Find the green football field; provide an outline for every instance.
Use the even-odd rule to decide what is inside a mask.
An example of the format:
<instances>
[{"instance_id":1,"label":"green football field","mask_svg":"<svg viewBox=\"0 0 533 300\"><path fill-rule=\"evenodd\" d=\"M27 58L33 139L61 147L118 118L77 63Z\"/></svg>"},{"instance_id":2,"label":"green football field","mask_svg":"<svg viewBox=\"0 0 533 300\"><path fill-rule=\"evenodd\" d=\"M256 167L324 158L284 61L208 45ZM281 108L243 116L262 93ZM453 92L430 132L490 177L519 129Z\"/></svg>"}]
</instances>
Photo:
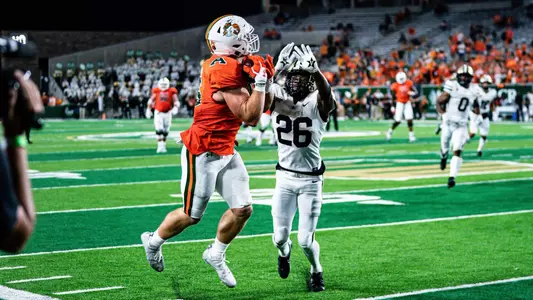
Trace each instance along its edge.
<instances>
[{"instance_id":1,"label":"green football field","mask_svg":"<svg viewBox=\"0 0 533 300\"><path fill-rule=\"evenodd\" d=\"M483 157L476 157L477 137L467 144L456 187L450 190L446 186L449 169L439 170L439 137L434 134L436 121L415 122L417 141L409 144L405 123L395 131L391 143L384 140L390 122L342 121L340 133L328 133L322 142L322 154L327 166L323 208L315 238L320 244L326 291L314 294L307 291L306 282L310 267L297 243L296 232L291 235L293 242L292 271L288 279L280 279L277 273L277 251L272 242L271 198L275 182L276 149L265 142L261 147L245 143L241 135L239 149L251 178L254 212L243 232L228 248L227 261L237 280L237 288L229 289L220 282L214 270L202 260L202 252L213 240L219 218L228 207L218 194L213 195L203 220L163 246L166 268L162 273L155 272L148 266L140 239L141 232L155 230L168 212L182 205L180 190L180 147L174 143L176 135L190 124L190 120L175 120L167 154L155 154L156 142L153 138L153 124L151 120L50 121L42 132L31 133L34 144L29 146L30 172L38 214L36 230L23 253L15 255L0 254L0 298L13 299L352 299L364 298L383 299L400 297L404 299L533 299L533 123L505 123L493 124Z\"/></svg>"}]
</instances>

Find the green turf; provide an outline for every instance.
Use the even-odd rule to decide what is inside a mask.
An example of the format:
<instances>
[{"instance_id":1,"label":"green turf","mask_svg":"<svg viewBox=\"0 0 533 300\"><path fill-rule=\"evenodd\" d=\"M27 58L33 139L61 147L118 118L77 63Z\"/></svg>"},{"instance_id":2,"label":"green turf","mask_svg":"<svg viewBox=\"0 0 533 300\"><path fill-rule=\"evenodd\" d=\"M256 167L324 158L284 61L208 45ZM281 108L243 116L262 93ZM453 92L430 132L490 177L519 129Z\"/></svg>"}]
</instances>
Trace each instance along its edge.
<instances>
[{"instance_id":1,"label":"green turf","mask_svg":"<svg viewBox=\"0 0 533 300\"><path fill-rule=\"evenodd\" d=\"M378 132L377 136L325 138L321 152L327 166L323 206L316 236L320 243L327 291L309 296L305 284L309 266L294 236L293 272L288 280L280 280L276 270L276 252L271 240L272 224L269 201L275 182L276 148L266 145L259 147L241 140L238 148L251 176L250 185L255 202L254 213L242 234L251 238L234 240L228 251L229 265L239 281L237 289L228 289L219 282L215 273L201 259L202 252L214 236L218 219L228 205L215 194L203 220L165 245L166 271L158 275L147 265L138 235L146 230L154 230L169 211L180 206L180 147L169 139L168 154L155 154L155 140L142 138L140 132L153 133L153 123L149 120L109 120L104 122L86 121L48 122L44 131L32 133L34 144L29 146L32 182L38 214L37 227L22 256L0 255L0 267L24 265L25 269L0 271L0 285L64 299L300 299L306 298L350 299L408 292L533 275L531 264L533 227L531 194L533 190L533 159L533 134L527 126L513 123L493 124L483 158L476 157L477 137L465 146L463 170L457 179L458 185L450 191L445 187L449 170L439 171L439 137L434 134L435 122L415 122L417 142L408 144L405 124L400 125L390 142L383 141L390 122L341 122L341 131L347 133ZM417 295L409 299L531 299L531 281ZM334 171L365 170L388 177L409 176L409 168L427 170L413 174L431 174L430 178L396 180L349 177L329 178ZM471 162L492 162L507 167L503 173L487 168L478 174L466 175L464 170ZM58 296L53 292L123 285L124 289ZM7 284L11 280L45 277L71 274L72 278L27 283ZM191 120L174 120L173 135L187 127ZM80 136L114 134L129 134L115 138L101 136L99 140L80 140ZM520 164L521 170L512 170L512 164ZM520 212L509 215L488 215L507 212ZM439 221L442 217L460 220ZM98 247L118 247L107 251ZM407 222L394 227L395 222ZM297 229L296 217L293 230Z\"/></svg>"}]
</instances>

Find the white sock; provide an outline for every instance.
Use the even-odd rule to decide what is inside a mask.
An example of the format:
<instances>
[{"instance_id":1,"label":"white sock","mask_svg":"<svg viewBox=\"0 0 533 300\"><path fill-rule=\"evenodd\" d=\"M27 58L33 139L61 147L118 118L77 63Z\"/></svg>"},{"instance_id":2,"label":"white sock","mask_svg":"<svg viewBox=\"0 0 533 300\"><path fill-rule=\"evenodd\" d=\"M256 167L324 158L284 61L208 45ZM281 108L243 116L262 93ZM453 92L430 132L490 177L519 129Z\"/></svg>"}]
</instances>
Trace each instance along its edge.
<instances>
[{"instance_id":1,"label":"white sock","mask_svg":"<svg viewBox=\"0 0 533 300\"><path fill-rule=\"evenodd\" d=\"M152 248L156 249L163 245L163 244L166 240L161 238L158 233L158 230L156 230L153 234L149 240L149 246Z\"/></svg>"},{"instance_id":2,"label":"white sock","mask_svg":"<svg viewBox=\"0 0 533 300\"><path fill-rule=\"evenodd\" d=\"M212 250L214 255L217 256L221 256L225 253L227 248L229 245L230 244L225 244L221 242L216 238L213 244Z\"/></svg>"},{"instance_id":3,"label":"white sock","mask_svg":"<svg viewBox=\"0 0 533 300\"><path fill-rule=\"evenodd\" d=\"M318 273L323 271L322 267L319 261L320 250L320 246L316 240L314 240L310 248L304 248L304 253L309 261L311 265L311 273Z\"/></svg>"},{"instance_id":4,"label":"white sock","mask_svg":"<svg viewBox=\"0 0 533 300\"><path fill-rule=\"evenodd\" d=\"M462 158L459 157L454 155L451 160L450 163L450 177L457 177L458 173L462 163Z\"/></svg>"},{"instance_id":5,"label":"white sock","mask_svg":"<svg viewBox=\"0 0 533 300\"><path fill-rule=\"evenodd\" d=\"M412 138L414 138L415 137L414 132L415 131L410 131L409 133L409 137Z\"/></svg>"},{"instance_id":6,"label":"white sock","mask_svg":"<svg viewBox=\"0 0 533 300\"><path fill-rule=\"evenodd\" d=\"M392 135L393 131L393 129L391 128L389 128L388 133L390 135Z\"/></svg>"},{"instance_id":7,"label":"white sock","mask_svg":"<svg viewBox=\"0 0 533 300\"><path fill-rule=\"evenodd\" d=\"M286 240L288 241L283 244L284 245L280 245L276 244L277 249L278 247L278 252L280 256L285 257L286 257L289 255L290 251L290 240Z\"/></svg>"},{"instance_id":8,"label":"white sock","mask_svg":"<svg viewBox=\"0 0 533 300\"><path fill-rule=\"evenodd\" d=\"M477 151L479 152L482 151L486 142L486 140L485 139L481 137L479 140L479 143Z\"/></svg>"}]
</instances>

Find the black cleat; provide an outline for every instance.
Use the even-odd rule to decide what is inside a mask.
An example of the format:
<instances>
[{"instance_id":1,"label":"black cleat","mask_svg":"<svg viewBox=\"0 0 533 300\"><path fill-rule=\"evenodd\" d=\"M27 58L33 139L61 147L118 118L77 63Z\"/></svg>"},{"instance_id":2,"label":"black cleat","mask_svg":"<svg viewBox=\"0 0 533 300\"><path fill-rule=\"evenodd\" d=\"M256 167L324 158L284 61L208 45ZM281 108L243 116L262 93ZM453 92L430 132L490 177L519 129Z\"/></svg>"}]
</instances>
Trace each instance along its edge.
<instances>
[{"instance_id":1,"label":"black cleat","mask_svg":"<svg viewBox=\"0 0 533 300\"><path fill-rule=\"evenodd\" d=\"M454 187L455 185L455 178L453 177L449 177L448 182L448 188L450 189Z\"/></svg>"},{"instance_id":2,"label":"black cleat","mask_svg":"<svg viewBox=\"0 0 533 300\"><path fill-rule=\"evenodd\" d=\"M441 170L445 170L446 169L447 159L447 155L443 157L442 156L440 163L440 168Z\"/></svg>"},{"instance_id":3,"label":"black cleat","mask_svg":"<svg viewBox=\"0 0 533 300\"><path fill-rule=\"evenodd\" d=\"M482 157L482 151L478 151L477 154L478 157Z\"/></svg>"},{"instance_id":4,"label":"black cleat","mask_svg":"<svg viewBox=\"0 0 533 300\"><path fill-rule=\"evenodd\" d=\"M282 279L286 279L289 275L290 271L290 259L292 244L289 244L290 249L289 253L286 257L278 256L278 271L279 275Z\"/></svg>"},{"instance_id":5,"label":"black cleat","mask_svg":"<svg viewBox=\"0 0 533 300\"><path fill-rule=\"evenodd\" d=\"M318 273L312 273L311 276L309 286L310 284L310 290L313 292L317 292L324 291L325 289L324 282L322 274L324 273L320 272Z\"/></svg>"},{"instance_id":6,"label":"black cleat","mask_svg":"<svg viewBox=\"0 0 533 300\"><path fill-rule=\"evenodd\" d=\"M438 124L437 128L435 130L435 134L438 135L439 135L439 132L440 134L442 127L441 129L441 124Z\"/></svg>"}]
</instances>

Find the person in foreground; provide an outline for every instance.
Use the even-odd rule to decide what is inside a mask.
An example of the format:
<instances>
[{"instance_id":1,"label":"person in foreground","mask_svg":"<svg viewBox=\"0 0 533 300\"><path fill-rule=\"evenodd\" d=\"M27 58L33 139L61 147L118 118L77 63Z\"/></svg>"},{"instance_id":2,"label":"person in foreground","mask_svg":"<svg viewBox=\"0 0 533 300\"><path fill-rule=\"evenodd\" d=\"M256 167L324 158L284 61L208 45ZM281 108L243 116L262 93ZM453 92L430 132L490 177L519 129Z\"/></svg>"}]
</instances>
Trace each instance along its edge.
<instances>
[{"instance_id":1,"label":"person in foreground","mask_svg":"<svg viewBox=\"0 0 533 300\"><path fill-rule=\"evenodd\" d=\"M3 70L2 77L14 77L9 86L4 86L4 78L2 78L2 93L0 97L0 116L2 120L4 138L0 143L0 250L12 253L17 253L23 250L33 231L36 220L35 206L31 189L31 183L28 176L28 161L26 147L27 141L25 133L29 128L29 116L35 113L41 113L44 109L38 88L33 81L27 77L20 71Z\"/></svg>"},{"instance_id":2,"label":"person in foreground","mask_svg":"<svg viewBox=\"0 0 533 300\"><path fill-rule=\"evenodd\" d=\"M444 89L442 94L438 97L437 102L436 109L442 116L441 151L441 156L440 169L445 170L446 166L451 139L453 150L453 156L450 162L450 173L448 181L448 188L453 188L462 162L461 154L464 146L468 138L468 124L469 112L473 109L477 118L479 114L479 104L477 99L480 97L481 92L478 85L471 83L474 75L473 68L465 64L460 67L457 72L457 80L449 80L444 83Z\"/></svg>"},{"instance_id":3,"label":"person in foreground","mask_svg":"<svg viewBox=\"0 0 533 300\"><path fill-rule=\"evenodd\" d=\"M227 287L234 288L238 282L226 264L226 250L231 242L241 231L252 214L251 194L249 188L249 176L242 159L234 147L237 133L243 122L252 126L257 124L264 110L267 84L275 71L270 55L265 59L252 53L259 51L259 37L253 33L254 28L243 18L235 15L225 15L212 22L206 31L206 41L213 55L202 64L200 87L194 113L194 119L190 128L181 133L182 150L181 155L182 176L181 183L183 206L169 213L157 229L153 232L145 232L141 236L149 265L158 272L162 272L165 266L161 246L169 239L179 234L188 227L198 223L204 214L211 195L216 190L228 204L229 208L221 217L214 242L203 253L203 260L215 269L220 279ZM248 90L250 81L254 83L251 95Z\"/></svg>"},{"instance_id":4,"label":"person in foreground","mask_svg":"<svg viewBox=\"0 0 533 300\"><path fill-rule=\"evenodd\" d=\"M270 86L270 96L273 100L271 107L273 125L278 141L278 163L276 167L276 183L272 206L273 228L273 241L278 250L278 273L281 278L288 278L291 268L290 261L292 245L290 235L293 219L297 209L299 209L298 242L311 265L309 287L311 291L317 292L325 290L322 266L319 261L320 247L315 238L315 232L321 211L322 201L323 176L325 169L320 153L320 145L330 113L337 107L330 85L319 69L315 57L309 46L294 47L292 42L283 49L277 62L275 76L286 72L286 77L284 86L275 83Z\"/></svg>"}]
</instances>

